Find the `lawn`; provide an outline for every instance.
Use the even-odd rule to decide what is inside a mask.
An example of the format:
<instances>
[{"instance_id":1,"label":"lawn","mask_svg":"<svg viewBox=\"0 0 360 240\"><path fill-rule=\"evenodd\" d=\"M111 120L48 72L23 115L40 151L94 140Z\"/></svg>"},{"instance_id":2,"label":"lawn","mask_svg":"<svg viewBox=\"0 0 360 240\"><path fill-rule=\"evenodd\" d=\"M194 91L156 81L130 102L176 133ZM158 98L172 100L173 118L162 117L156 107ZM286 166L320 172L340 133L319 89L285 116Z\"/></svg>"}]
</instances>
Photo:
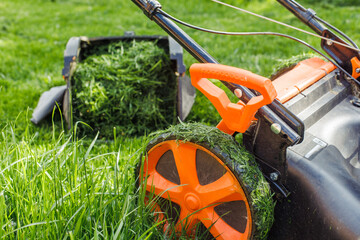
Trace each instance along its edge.
<instances>
[{"instance_id":1,"label":"lawn","mask_svg":"<svg viewBox=\"0 0 360 240\"><path fill-rule=\"evenodd\" d=\"M120 35L129 30L135 31L137 35L149 35L164 34L162 30L152 22L129 0L110 0L106 1L86 0L1 0L0 5L0 207L0 239L132 239L163 238L161 233L153 224L149 210L136 197L144 195L136 188L134 173L139 151L147 136L132 137L122 136L112 140L81 138L63 129L58 112L36 127L30 121L31 115L42 92L51 87L64 84L61 74L63 63L63 52L69 38L73 36L111 36ZM286 59L310 50L290 40L268 36L237 37L215 35L184 29L221 63L243 68L265 76L270 76L280 59ZM228 31L269 31L286 33L304 40L319 48L318 39L285 28L229 9L207 0L182 1L178 0L162 0L163 9L178 18L202 27ZM360 44L359 8L354 1L327 0L315 2L308 0L299 3L317 10L318 15L338 27ZM227 2L307 30L301 23L274 0L249 1L241 0L228 0ZM220 119L212 106L199 94L189 119L193 121L201 121L208 124L214 124ZM185 53L185 64L189 66L196 61L189 55Z\"/></svg>"}]
</instances>

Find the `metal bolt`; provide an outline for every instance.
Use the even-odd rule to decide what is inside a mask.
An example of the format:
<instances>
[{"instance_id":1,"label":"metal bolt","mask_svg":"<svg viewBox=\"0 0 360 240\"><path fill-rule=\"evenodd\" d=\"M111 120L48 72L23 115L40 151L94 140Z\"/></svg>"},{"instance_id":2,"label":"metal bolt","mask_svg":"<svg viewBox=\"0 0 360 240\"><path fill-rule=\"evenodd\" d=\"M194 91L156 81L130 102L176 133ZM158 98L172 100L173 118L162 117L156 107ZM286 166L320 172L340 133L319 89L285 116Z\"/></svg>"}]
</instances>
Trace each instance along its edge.
<instances>
[{"instance_id":1,"label":"metal bolt","mask_svg":"<svg viewBox=\"0 0 360 240\"><path fill-rule=\"evenodd\" d=\"M360 68L356 68L356 73L360 73Z\"/></svg>"},{"instance_id":2,"label":"metal bolt","mask_svg":"<svg viewBox=\"0 0 360 240\"><path fill-rule=\"evenodd\" d=\"M234 90L234 93L236 97L241 98L242 96L242 91L241 90L237 88L237 89Z\"/></svg>"},{"instance_id":3,"label":"metal bolt","mask_svg":"<svg viewBox=\"0 0 360 240\"><path fill-rule=\"evenodd\" d=\"M270 179L273 181L277 181L279 176L279 174L275 172L274 172L270 174Z\"/></svg>"},{"instance_id":4,"label":"metal bolt","mask_svg":"<svg viewBox=\"0 0 360 240\"><path fill-rule=\"evenodd\" d=\"M356 107L360 107L360 99L356 99L358 98L351 100L350 103L351 103Z\"/></svg>"},{"instance_id":5,"label":"metal bolt","mask_svg":"<svg viewBox=\"0 0 360 240\"><path fill-rule=\"evenodd\" d=\"M275 134L279 134L280 133L282 128L281 129L281 125L277 123L273 123L271 126L272 133L273 131Z\"/></svg>"},{"instance_id":6,"label":"metal bolt","mask_svg":"<svg viewBox=\"0 0 360 240\"><path fill-rule=\"evenodd\" d=\"M330 46L334 43L333 42L332 40L327 40L327 42L326 42L328 46Z\"/></svg>"}]
</instances>

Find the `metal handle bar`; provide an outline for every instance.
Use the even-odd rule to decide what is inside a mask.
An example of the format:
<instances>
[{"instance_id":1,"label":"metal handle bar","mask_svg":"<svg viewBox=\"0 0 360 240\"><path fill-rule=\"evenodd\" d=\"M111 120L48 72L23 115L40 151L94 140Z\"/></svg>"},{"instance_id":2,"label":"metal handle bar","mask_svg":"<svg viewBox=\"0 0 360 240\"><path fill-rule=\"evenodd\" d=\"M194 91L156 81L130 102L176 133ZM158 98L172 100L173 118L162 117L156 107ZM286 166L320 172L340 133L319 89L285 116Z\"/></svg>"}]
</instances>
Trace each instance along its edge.
<instances>
[{"instance_id":1,"label":"metal handle bar","mask_svg":"<svg viewBox=\"0 0 360 240\"><path fill-rule=\"evenodd\" d=\"M312 9L306 9L294 0L276 0L291 12L305 24L321 36L328 38L341 43L345 43L344 41L321 24L317 20L315 16L316 14ZM330 56L342 67L350 74L353 74L352 69L351 59L355 57L359 58L359 53L352 49L347 48L338 44L328 41L322 40L321 45L324 51Z\"/></svg>"},{"instance_id":2,"label":"metal handle bar","mask_svg":"<svg viewBox=\"0 0 360 240\"><path fill-rule=\"evenodd\" d=\"M153 0L132 0L149 18L155 22L197 60L202 63L214 63L218 64L218 62L197 43L188 35L171 20L166 17L162 14L156 11L157 8L161 8L160 2ZM284 139L288 139L291 145L295 144L302 141L304 133L304 123L283 106L276 98L272 103L259 109L257 116L262 118L271 125L276 123L280 125L281 130L280 134ZM252 98L257 96L247 88L233 83L222 81L223 84L233 92L237 89L239 89L243 92L241 100L247 102Z\"/></svg>"}]
</instances>

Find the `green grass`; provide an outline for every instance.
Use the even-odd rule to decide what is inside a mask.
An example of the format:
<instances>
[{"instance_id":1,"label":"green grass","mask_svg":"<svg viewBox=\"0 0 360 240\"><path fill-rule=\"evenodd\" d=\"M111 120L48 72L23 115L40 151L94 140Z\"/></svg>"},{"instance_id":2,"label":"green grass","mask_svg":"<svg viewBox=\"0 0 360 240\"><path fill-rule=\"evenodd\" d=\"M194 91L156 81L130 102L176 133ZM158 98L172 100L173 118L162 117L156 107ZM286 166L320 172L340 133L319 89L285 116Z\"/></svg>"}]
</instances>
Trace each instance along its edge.
<instances>
[{"instance_id":1,"label":"green grass","mask_svg":"<svg viewBox=\"0 0 360 240\"><path fill-rule=\"evenodd\" d=\"M9 124L2 131L0 152L2 161L1 160L0 225L0 236L5 239L87 239L91 237L103 239L117 238L128 239L146 237L158 231L153 228L153 224L149 210L138 198L142 199L143 193L138 193L134 183L134 167L138 157L135 151L143 139L120 139L110 143L91 141L83 141L71 136L66 136L62 133L53 133L52 142L39 144L38 141L39 135L31 135L25 134L19 139L13 132L15 125Z\"/></svg>"},{"instance_id":2,"label":"green grass","mask_svg":"<svg viewBox=\"0 0 360 240\"><path fill-rule=\"evenodd\" d=\"M61 74L63 63L63 53L67 40L73 36L105 36L122 35L124 31L133 30L139 35L164 34L162 30L144 16L130 0L110 0L106 1L86 0L31 0L27 1L15 0L1 0L0 5L0 190L0 239L106 239L111 238L132 239L161 238L161 233L153 226L148 209L136 203L136 191L133 173L136 158L134 154L144 141L142 137L136 138L125 136L118 137L113 141L97 141L93 143L93 139L79 139L62 130L60 118L57 113L52 123L51 117L39 126L32 125L29 120L41 93L53 86L64 84ZM310 50L290 40L267 36L245 37L218 36L184 29L221 63L240 67L265 76L270 76L279 59L286 59ZM319 40L246 15L205 0L182 1L178 0L162 0L163 9L176 17L197 25L218 30L235 31L273 31L287 33L303 39L318 47ZM309 1L298 1L306 6L317 10L319 16L340 28L357 42L360 42L360 34L358 23L360 19L359 10L355 2L334 0L329 3ZM231 3L290 24L307 29L275 1L252 1L230 0ZM199 93L196 104L188 119L214 124L220 119L214 109ZM188 67L196 61L188 54L184 54L185 62Z\"/></svg>"}]
</instances>

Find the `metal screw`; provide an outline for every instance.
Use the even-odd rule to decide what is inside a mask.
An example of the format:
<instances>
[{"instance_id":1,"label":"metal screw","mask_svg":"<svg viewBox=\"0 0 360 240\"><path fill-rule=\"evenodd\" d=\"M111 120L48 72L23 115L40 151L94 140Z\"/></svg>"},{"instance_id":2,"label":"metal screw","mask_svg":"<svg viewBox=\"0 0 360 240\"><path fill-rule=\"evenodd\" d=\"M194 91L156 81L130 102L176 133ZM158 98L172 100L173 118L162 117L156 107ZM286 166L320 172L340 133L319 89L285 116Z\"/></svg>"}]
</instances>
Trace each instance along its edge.
<instances>
[{"instance_id":1,"label":"metal screw","mask_svg":"<svg viewBox=\"0 0 360 240\"><path fill-rule=\"evenodd\" d=\"M234 90L234 93L236 97L241 98L242 96L242 91L241 90L237 88L237 89Z\"/></svg>"},{"instance_id":2,"label":"metal screw","mask_svg":"<svg viewBox=\"0 0 360 240\"><path fill-rule=\"evenodd\" d=\"M360 73L360 68L356 68L356 73Z\"/></svg>"},{"instance_id":3,"label":"metal screw","mask_svg":"<svg viewBox=\"0 0 360 240\"><path fill-rule=\"evenodd\" d=\"M273 181L277 181L279 176L279 174L275 172L274 172L270 174L270 179Z\"/></svg>"},{"instance_id":4,"label":"metal screw","mask_svg":"<svg viewBox=\"0 0 360 240\"><path fill-rule=\"evenodd\" d=\"M327 40L327 42L326 42L328 46L330 46L334 43L333 42L332 40Z\"/></svg>"},{"instance_id":5,"label":"metal screw","mask_svg":"<svg viewBox=\"0 0 360 240\"><path fill-rule=\"evenodd\" d=\"M282 128L281 129L281 125L277 123L273 123L271 126L272 133L273 131L275 134L279 134L280 133Z\"/></svg>"},{"instance_id":6,"label":"metal screw","mask_svg":"<svg viewBox=\"0 0 360 240\"><path fill-rule=\"evenodd\" d=\"M350 103L351 103L356 107L360 107L360 100L356 98L356 99L351 100Z\"/></svg>"}]
</instances>

